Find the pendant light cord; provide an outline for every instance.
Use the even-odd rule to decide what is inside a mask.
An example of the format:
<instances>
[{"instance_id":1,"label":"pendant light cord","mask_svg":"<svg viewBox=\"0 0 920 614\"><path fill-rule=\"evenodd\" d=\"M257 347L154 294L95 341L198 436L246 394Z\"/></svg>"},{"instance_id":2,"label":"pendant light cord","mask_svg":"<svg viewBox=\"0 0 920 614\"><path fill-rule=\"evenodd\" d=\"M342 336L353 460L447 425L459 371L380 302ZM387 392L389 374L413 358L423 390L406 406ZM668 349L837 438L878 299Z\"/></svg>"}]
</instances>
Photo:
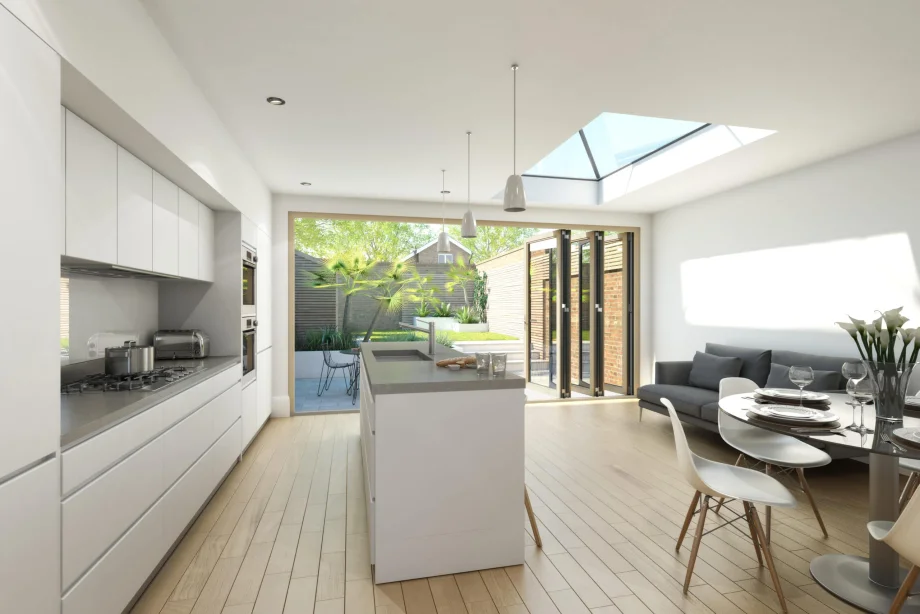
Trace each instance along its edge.
<instances>
[{"instance_id":1,"label":"pendant light cord","mask_svg":"<svg viewBox=\"0 0 920 614\"><path fill-rule=\"evenodd\" d=\"M515 63L513 66L512 64L513 78L513 174L516 175L516 103L516 75L518 67Z\"/></svg>"},{"instance_id":2,"label":"pendant light cord","mask_svg":"<svg viewBox=\"0 0 920 614\"><path fill-rule=\"evenodd\" d=\"M470 191L471 159L471 153L470 155L471 147L471 131L467 131L468 143L468 211L470 208L470 195L471 189Z\"/></svg>"},{"instance_id":3,"label":"pendant light cord","mask_svg":"<svg viewBox=\"0 0 920 614\"><path fill-rule=\"evenodd\" d=\"M446 231L445 230L445 220L446 216L445 205L445 176L446 170L442 168L442 189L441 193L442 197L442 232Z\"/></svg>"}]
</instances>

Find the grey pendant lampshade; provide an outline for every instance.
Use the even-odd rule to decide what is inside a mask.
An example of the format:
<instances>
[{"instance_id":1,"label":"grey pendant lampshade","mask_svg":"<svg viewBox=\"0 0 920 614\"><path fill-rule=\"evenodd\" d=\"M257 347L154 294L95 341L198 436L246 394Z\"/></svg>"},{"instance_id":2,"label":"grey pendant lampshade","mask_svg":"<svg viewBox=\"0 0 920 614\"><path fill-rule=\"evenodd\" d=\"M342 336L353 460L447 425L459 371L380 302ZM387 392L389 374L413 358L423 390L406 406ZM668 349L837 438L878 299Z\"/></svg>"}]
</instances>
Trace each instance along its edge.
<instances>
[{"instance_id":1,"label":"grey pendant lampshade","mask_svg":"<svg viewBox=\"0 0 920 614\"><path fill-rule=\"evenodd\" d=\"M442 168L442 188L441 192L442 202L442 230L438 236L437 249L438 254L450 254L450 242L448 234L446 233L445 220L445 196L450 193L445 188L445 175L446 171Z\"/></svg>"},{"instance_id":2,"label":"grey pendant lampshade","mask_svg":"<svg viewBox=\"0 0 920 614\"><path fill-rule=\"evenodd\" d=\"M477 227L475 218L471 210L470 197L470 176L471 172L470 157L470 142L471 132L467 130L468 144L468 208L462 219L461 226L461 237L466 238L476 238Z\"/></svg>"},{"instance_id":3,"label":"grey pendant lampshade","mask_svg":"<svg viewBox=\"0 0 920 614\"><path fill-rule=\"evenodd\" d=\"M519 66L515 64L511 67L514 76L513 101L513 174L508 177L504 193L504 200L503 207L505 212L521 212L526 210L526 196L524 190L522 177L516 173L516 74Z\"/></svg>"}]
</instances>

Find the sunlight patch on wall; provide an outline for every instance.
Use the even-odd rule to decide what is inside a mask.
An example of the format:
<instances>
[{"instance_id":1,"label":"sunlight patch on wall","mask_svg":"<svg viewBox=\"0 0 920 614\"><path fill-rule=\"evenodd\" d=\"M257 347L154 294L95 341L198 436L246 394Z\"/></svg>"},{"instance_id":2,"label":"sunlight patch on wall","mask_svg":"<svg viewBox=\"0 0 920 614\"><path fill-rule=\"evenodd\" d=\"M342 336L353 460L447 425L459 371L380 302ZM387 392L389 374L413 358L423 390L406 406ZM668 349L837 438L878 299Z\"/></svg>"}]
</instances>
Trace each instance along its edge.
<instances>
[{"instance_id":1,"label":"sunlight patch on wall","mask_svg":"<svg viewBox=\"0 0 920 614\"><path fill-rule=\"evenodd\" d=\"M684 316L687 323L700 326L777 330L837 330L833 322L844 320L848 314L861 318L869 317L875 310L904 306L904 314L913 318L913 326L920 325L920 279L914 254L907 233L893 234L763 250L691 260L681 263L681 285Z\"/></svg>"}]
</instances>

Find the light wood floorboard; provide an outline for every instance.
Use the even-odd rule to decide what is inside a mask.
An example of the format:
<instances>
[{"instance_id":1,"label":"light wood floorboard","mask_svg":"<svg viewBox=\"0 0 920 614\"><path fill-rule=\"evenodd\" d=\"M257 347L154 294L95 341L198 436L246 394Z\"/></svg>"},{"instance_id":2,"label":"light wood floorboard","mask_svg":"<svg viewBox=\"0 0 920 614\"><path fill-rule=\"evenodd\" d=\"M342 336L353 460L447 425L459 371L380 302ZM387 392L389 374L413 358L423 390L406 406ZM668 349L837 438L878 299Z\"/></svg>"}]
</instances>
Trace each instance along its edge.
<instances>
[{"instance_id":1,"label":"light wood floorboard","mask_svg":"<svg viewBox=\"0 0 920 614\"><path fill-rule=\"evenodd\" d=\"M136 614L676 614L772 613L781 611L768 572L758 566L750 539L743 530L723 529L704 537L687 595L681 591L692 539L675 552L676 538L693 493L677 472L671 426L666 418L647 412L639 423L635 402L528 405L525 477L543 541L543 549L537 549L522 505L521 523L526 542L523 565L379 585L373 585L357 414L320 415L271 420L236 465L131 611ZM825 540L803 494L789 484L801 505L773 511L773 552L791 613L852 614L855 610L826 593L810 577L808 567L813 557L827 553L866 554L868 467L854 461L836 461L806 474L831 536ZM731 464L737 455L714 434L687 426L687 437L695 453ZM740 513L740 505L732 502L726 508ZM706 528L716 525L710 514Z\"/></svg>"}]
</instances>

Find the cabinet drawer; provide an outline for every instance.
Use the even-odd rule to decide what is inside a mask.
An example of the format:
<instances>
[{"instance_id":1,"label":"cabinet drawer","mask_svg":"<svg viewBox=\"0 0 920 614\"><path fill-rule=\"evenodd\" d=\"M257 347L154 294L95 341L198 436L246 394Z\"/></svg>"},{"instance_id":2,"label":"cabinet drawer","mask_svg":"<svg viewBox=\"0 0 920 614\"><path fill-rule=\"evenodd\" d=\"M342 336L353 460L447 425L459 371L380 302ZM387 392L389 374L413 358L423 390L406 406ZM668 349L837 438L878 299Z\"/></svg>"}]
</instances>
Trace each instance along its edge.
<instances>
[{"instance_id":1,"label":"cabinet drawer","mask_svg":"<svg viewBox=\"0 0 920 614\"><path fill-rule=\"evenodd\" d=\"M224 392L168 431L163 436L164 459L163 464L163 484L168 487L177 479L208 449L239 415L240 393L238 384Z\"/></svg>"},{"instance_id":2,"label":"cabinet drawer","mask_svg":"<svg viewBox=\"0 0 920 614\"><path fill-rule=\"evenodd\" d=\"M62 503L62 587L69 587L126 529L132 525L163 492L163 457L162 438L157 438L105 473Z\"/></svg>"},{"instance_id":3,"label":"cabinet drawer","mask_svg":"<svg viewBox=\"0 0 920 614\"><path fill-rule=\"evenodd\" d=\"M163 512L166 502L162 500L151 508L88 572L62 599L62 614L118 614L122 612L137 592L171 545L163 536Z\"/></svg>"},{"instance_id":4,"label":"cabinet drawer","mask_svg":"<svg viewBox=\"0 0 920 614\"><path fill-rule=\"evenodd\" d=\"M361 374L360 391L362 411L367 412L367 422L369 427L373 430L376 428L375 423L375 403L374 398L371 393L369 382L364 363L361 366Z\"/></svg>"},{"instance_id":5,"label":"cabinet drawer","mask_svg":"<svg viewBox=\"0 0 920 614\"><path fill-rule=\"evenodd\" d=\"M238 419L164 496L164 540L169 544L174 542L193 518L217 486L228 469L239 456L241 435Z\"/></svg>"},{"instance_id":6,"label":"cabinet drawer","mask_svg":"<svg viewBox=\"0 0 920 614\"><path fill-rule=\"evenodd\" d=\"M151 440L163 430L162 403L138 415L63 453L62 458L62 492L65 497L85 483Z\"/></svg>"},{"instance_id":7,"label":"cabinet drawer","mask_svg":"<svg viewBox=\"0 0 920 614\"><path fill-rule=\"evenodd\" d=\"M165 401L161 404L163 413L164 428L168 428L229 388L236 382L241 379L241 369L239 365L235 365L172 398Z\"/></svg>"}]
</instances>

